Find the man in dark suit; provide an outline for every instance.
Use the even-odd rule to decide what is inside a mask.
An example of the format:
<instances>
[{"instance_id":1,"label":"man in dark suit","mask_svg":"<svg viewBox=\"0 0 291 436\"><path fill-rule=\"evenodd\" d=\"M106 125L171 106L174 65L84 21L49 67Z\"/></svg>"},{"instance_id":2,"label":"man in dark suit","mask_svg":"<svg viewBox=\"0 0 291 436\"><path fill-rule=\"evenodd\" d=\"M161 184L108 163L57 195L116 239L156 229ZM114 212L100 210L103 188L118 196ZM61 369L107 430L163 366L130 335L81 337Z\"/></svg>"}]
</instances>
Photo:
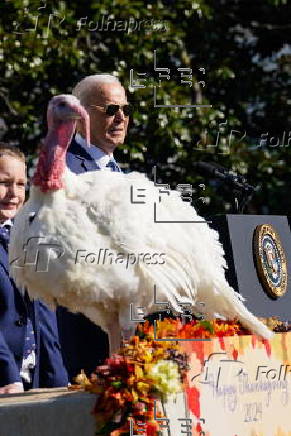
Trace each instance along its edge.
<instances>
[{"instance_id":1,"label":"man in dark suit","mask_svg":"<svg viewBox=\"0 0 291 436\"><path fill-rule=\"evenodd\" d=\"M25 157L17 148L8 146L0 143L0 393L14 393L37 387L51 387L66 386L68 382L68 376L63 363L57 330L56 314L51 311L40 301L31 302L26 292L17 288L14 282L9 276L8 249L10 227L13 225L13 219L18 210L23 204L25 196Z\"/></svg>"},{"instance_id":2,"label":"man in dark suit","mask_svg":"<svg viewBox=\"0 0 291 436\"><path fill-rule=\"evenodd\" d=\"M118 145L123 144L127 130L131 108L128 103L125 91L121 84L114 76L106 75L96 75L87 77L79 82L72 92L81 102L88 112L90 117L90 125L91 147L86 144L83 124L78 123L77 132L67 152L66 163L70 170L77 174L89 171L103 170L110 171L121 171L113 156L113 152ZM102 363L108 355L108 336L84 316L80 314L72 314L62 307L57 310L60 336L65 361L70 377L73 378L83 368L88 375L93 372L97 365Z\"/></svg>"}]
</instances>

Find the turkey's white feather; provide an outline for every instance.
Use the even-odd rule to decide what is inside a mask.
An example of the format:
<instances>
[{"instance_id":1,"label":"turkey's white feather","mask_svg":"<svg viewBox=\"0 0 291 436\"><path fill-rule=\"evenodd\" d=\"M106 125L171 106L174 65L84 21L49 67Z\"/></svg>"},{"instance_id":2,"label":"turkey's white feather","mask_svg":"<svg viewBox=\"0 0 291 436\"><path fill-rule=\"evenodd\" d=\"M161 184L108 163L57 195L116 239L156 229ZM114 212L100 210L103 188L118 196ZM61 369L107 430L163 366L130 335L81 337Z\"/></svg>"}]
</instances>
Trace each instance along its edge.
<instances>
[{"instance_id":1,"label":"turkey's white feather","mask_svg":"<svg viewBox=\"0 0 291 436\"><path fill-rule=\"evenodd\" d=\"M142 174L134 172L127 174L115 172L97 171L77 175L66 169L63 177L65 189L43 194L37 187L32 186L29 200L20 211L16 217L10 240L9 254L12 275L18 286L26 286L32 296L44 299L50 304L57 302L74 312L80 311L112 335L114 322L125 328L130 324L130 305L144 307L145 312L159 311L161 307L154 304L154 284L160 301L169 301L176 310L182 310L177 301L188 301L194 306L201 302L205 303L205 311L208 317L214 317L217 313L231 319L236 317L253 332L268 338L272 333L246 309L242 302L243 298L228 285L224 272L226 266L223 249L218 240L218 233L210 228L189 204L181 199L178 192L161 193L158 188ZM112 253L113 263L76 262L78 250L85 250L81 253L94 253L106 248ZM128 255L132 253L136 255L141 253L150 255L152 260L161 260L161 253L165 254L162 261L151 265L141 261L125 268L125 263L115 261L119 254ZM35 263L35 253L38 248L43 257ZM39 246L40 239L45 244L58 244L58 246L44 245ZM24 249L28 239L32 238L26 248L26 261ZM47 271L43 268L49 256ZM136 197L140 192L146 197ZM156 210L156 222L154 218L154 206ZM181 223L181 221L192 221L192 223ZM196 309L202 311L200 304ZM29 217L35 212L34 219Z\"/></svg>"}]
</instances>

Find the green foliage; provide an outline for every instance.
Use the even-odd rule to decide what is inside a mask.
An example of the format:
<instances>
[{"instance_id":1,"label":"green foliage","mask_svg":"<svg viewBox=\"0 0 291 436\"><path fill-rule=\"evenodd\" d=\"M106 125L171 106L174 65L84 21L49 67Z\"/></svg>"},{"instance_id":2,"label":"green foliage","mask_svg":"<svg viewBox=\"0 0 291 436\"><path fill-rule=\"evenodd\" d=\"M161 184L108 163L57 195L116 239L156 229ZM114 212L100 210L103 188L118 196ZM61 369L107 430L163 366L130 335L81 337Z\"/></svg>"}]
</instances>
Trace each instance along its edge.
<instances>
[{"instance_id":1,"label":"green foliage","mask_svg":"<svg viewBox=\"0 0 291 436\"><path fill-rule=\"evenodd\" d=\"M197 190L193 197L209 196L209 204L194 203L203 214L228 211L229 196L220 190L217 183L207 184L205 191L199 192L198 184L206 180L197 175L193 163L198 160L215 162L239 172L248 178L249 182L260 185L261 189L252 202L250 211L257 213L286 213L291 206L290 181L286 176L286 169L290 163L290 98L287 93L290 82L290 54L280 55L289 28L290 5L283 1L275 0L250 2L215 0L160 0L142 1L138 0L58 1L43 2L34 0L7 0L1 3L0 33L1 43L0 108L7 127L4 139L20 144L25 152L32 154L46 132L45 119L46 107L51 96L60 93L70 93L76 82L84 76L100 72L114 73L124 84L135 109L127 142L118 152L118 161L129 162L131 168L150 172L154 164L158 166L158 178L174 187L179 183L191 183ZM154 108L153 87L159 83L153 68L154 50L156 50L158 67L171 68L171 81L163 80L158 90L158 101L167 104L204 104L213 106L209 108ZM133 89L128 86L131 68L135 74L146 72L150 74L145 89ZM178 67L191 67L193 74L193 86L181 85ZM271 137L282 138L285 131L285 139L275 146L276 140L271 143Z\"/></svg>"}]
</instances>

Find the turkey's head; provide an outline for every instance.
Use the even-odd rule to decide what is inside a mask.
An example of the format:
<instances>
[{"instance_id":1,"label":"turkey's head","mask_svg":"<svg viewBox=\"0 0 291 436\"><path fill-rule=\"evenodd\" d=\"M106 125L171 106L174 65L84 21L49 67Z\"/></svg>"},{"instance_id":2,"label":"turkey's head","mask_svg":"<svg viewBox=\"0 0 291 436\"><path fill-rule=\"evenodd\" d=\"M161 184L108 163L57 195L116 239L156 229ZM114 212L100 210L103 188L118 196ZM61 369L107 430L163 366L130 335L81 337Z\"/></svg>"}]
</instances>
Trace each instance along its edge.
<instances>
[{"instance_id":1,"label":"turkey's head","mask_svg":"<svg viewBox=\"0 0 291 436\"><path fill-rule=\"evenodd\" d=\"M48 130L54 129L58 129L62 125L70 126L73 135L75 129L77 120L82 120L85 126L86 138L85 138L88 145L90 144L90 133L89 116L87 112L80 102L75 96L63 94L53 97L50 101L48 106L47 115ZM71 137L68 141L70 142Z\"/></svg>"},{"instance_id":2,"label":"turkey's head","mask_svg":"<svg viewBox=\"0 0 291 436\"><path fill-rule=\"evenodd\" d=\"M90 127L89 116L85 109L80 103L78 99L74 96L65 94L53 97L48 106L47 116L48 128L48 132L41 151L36 171L31 182L40 188L42 192L53 191L63 188L63 182L62 177L65 169L66 161L66 153L71 141L76 128L77 119L85 124L85 133L87 144L90 145Z\"/></svg>"}]
</instances>

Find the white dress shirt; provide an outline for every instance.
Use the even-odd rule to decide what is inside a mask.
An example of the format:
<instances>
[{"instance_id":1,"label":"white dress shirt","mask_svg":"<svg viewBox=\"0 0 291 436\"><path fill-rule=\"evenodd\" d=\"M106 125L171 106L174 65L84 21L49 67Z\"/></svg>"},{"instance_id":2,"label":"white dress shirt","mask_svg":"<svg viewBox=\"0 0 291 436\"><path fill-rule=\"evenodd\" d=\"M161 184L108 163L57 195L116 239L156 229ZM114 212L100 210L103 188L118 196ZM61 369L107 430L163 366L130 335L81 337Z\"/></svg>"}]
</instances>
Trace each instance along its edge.
<instances>
[{"instance_id":1,"label":"white dress shirt","mask_svg":"<svg viewBox=\"0 0 291 436\"><path fill-rule=\"evenodd\" d=\"M13 224L12 220L11 219L7 219L7 220L0 224L0 227L9 226L11 227Z\"/></svg>"},{"instance_id":2,"label":"white dress shirt","mask_svg":"<svg viewBox=\"0 0 291 436\"><path fill-rule=\"evenodd\" d=\"M106 171L111 171L111 169L105 166L109 163L109 161L114 159L113 154L113 153L108 154L96 146L92 144L88 145L83 137L78 133L75 136L75 138L76 142L87 152L101 169L101 170Z\"/></svg>"}]
</instances>

